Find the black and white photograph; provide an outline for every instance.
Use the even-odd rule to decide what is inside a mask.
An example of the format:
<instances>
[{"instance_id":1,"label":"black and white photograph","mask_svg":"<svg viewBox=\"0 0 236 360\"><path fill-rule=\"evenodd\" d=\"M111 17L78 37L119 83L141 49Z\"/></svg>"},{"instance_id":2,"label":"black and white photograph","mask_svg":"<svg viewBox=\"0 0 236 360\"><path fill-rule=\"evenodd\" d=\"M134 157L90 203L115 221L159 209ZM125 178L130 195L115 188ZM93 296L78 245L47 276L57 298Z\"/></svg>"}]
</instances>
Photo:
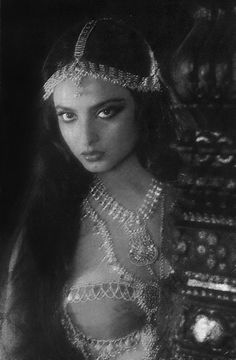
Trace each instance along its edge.
<instances>
[{"instance_id":1,"label":"black and white photograph","mask_svg":"<svg viewBox=\"0 0 236 360\"><path fill-rule=\"evenodd\" d=\"M1 211L0 238L0 360L236 360L236 15L236 0L2 0L0 4L1 30L0 50L1 64L0 78L1 98L1 172L0 195Z\"/></svg>"}]
</instances>

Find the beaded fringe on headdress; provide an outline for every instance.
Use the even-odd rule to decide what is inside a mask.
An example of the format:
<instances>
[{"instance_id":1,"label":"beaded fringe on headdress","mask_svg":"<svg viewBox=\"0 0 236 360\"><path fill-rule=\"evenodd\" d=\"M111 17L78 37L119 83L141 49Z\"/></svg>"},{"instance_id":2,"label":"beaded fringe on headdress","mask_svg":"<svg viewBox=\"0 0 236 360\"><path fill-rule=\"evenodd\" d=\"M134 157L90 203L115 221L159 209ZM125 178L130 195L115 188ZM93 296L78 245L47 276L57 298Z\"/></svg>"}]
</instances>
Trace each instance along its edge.
<instances>
[{"instance_id":1,"label":"beaded fringe on headdress","mask_svg":"<svg viewBox=\"0 0 236 360\"><path fill-rule=\"evenodd\" d=\"M98 22L94 20L87 23L82 30L79 36L75 47L74 56L75 60L71 63L59 69L48 79L44 85L44 100L48 99L53 92L55 87L64 80L69 79L74 82L76 86L79 86L82 78L90 76L96 79L100 79L111 82L113 84L118 85L142 92L156 91L160 91L159 68L152 51L149 46L149 52L151 63L151 68L150 75L146 77L142 77L137 75L102 64L96 64L92 62L84 60L81 60L85 49L87 40L90 34Z\"/></svg>"}]
</instances>

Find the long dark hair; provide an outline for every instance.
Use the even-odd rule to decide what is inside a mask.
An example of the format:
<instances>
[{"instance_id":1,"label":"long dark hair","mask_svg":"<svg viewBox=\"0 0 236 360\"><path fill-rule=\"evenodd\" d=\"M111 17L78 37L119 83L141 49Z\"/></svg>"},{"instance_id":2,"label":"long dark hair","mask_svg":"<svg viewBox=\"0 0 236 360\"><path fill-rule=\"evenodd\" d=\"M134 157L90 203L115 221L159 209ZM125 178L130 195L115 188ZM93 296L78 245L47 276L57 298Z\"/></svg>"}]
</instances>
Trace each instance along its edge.
<instances>
[{"instance_id":1,"label":"long dark hair","mask_svg":"<svg viewBox=\"0 0 236 360\"><path fill-rule=\"evenodd\" d=\"M42 112L40 122L38 151L34 164L32 182L28 200L25 206L24 215L19 228L23 241L13 275L15 298L11 309L17 311L21 305L24 315L24 321L18 321L21 337L21 346L15 350L20 359L37 359L41 360L78 359L78 353L74 351L67 341L60 320L64 284L71 274L71 268L72 260L79 237L81 204L88 191L93 176L85 170L71 152L61 136L52 100L50 97L42 107ZM161 92L153 94L142 94L132 90L137 110L137 124L140 134L136 149L139 158L142 164L152 172L154 176L162 180L174 180L176 172L176 155L171 152L169 145L175 137L175 129L174 118L171 116L167 91L163 87ZM143 76L147 76L149 69L149 60L146 42L142 38L137 32L123 24L110 21L110 33L102 23L98 30L99 38L92 34L90 44L85 55L88 60L92 59L95 63L104 63L132 73L139 73ZM78 25L59 40L53 48L48 57L43 70L43 76L45 80L61 66L69 63L72 59L74 46L83 23ZM114 35L117 41L114 45Z\"/></svg>"}]
</instances>

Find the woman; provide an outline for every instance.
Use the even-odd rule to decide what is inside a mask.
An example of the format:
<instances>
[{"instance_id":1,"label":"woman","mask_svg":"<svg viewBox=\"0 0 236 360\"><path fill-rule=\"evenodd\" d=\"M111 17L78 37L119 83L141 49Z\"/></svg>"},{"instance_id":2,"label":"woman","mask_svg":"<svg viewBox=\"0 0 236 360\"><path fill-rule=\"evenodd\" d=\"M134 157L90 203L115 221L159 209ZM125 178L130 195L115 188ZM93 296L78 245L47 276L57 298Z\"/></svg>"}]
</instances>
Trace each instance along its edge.
<instances>
[{"instance_id":1,"label":"woman","mask_svg":"<svg viewBox=\"0 0 236 360\"><path fill-rule=\"evenodd\" d=\"M121 359L171 359L171 343L175 326L180 310L173 311L171 306L175 292L172 282L174 272L169 247L172 228L168 219L175 200L166 180L169 166L165 166L170 151L168 147L171 136L171 125L164 113L166 93L161 87L158 64L150 47L140 34L120 21L101 19L78 25L63 36L53 48L46 61L44 68L45 85L44 90L45 109L39 153L35 168L35 179L14 249L11 256L2 330L2 354L11 359Z\"/></svg>"}]
</instances>

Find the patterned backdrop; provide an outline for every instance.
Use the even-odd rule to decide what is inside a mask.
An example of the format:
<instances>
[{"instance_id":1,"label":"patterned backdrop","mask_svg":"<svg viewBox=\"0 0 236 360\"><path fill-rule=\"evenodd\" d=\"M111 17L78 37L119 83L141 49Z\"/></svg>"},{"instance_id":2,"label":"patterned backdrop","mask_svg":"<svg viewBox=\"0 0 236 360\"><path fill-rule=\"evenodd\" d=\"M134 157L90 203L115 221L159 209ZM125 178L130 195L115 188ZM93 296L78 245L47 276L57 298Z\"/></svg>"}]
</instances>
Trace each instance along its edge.
<instances>
[{"instance_id":1,"label":"patterned backdrop","mask_svg":"<svg viewBox=\"0 0 236 360\"><path fill-rule=\"evenodd\" d=\"M178 142L172 145L178 150L185 166L178 179L178 187L182 194L181 215L178 220L178 229L174 235L173 248L174 252L173 260L184 272L187 278L186 285L182 290L184 298L184 312L180 328L176 335L176 359L201 360L215 360L236 359L236 215L236 100L236 1L221 2L207 2L204 6L200 4L192 10L192 29L174 52L170 67L171 77L169 81L173 102L173 108L176 118L181 122L184 134Z\"/></svg>"}]
</instances>

